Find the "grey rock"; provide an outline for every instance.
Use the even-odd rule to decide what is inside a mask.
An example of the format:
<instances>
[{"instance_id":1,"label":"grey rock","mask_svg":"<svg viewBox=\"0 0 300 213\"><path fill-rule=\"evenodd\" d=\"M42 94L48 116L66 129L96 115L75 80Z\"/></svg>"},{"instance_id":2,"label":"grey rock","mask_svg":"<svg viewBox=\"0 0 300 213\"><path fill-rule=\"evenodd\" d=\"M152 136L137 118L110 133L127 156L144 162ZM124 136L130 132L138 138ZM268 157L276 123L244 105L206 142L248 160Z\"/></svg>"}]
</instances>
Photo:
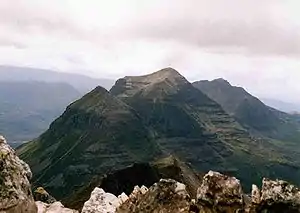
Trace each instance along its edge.
<instances>
[{"instance_id":1,"label":"grey rock","mask_svg":"<svg viewBox=\"0 0 300 213\"><path fill-rule=\"evenodd\" d=\"M117 213L141 213L139 212L148 213L177 213L181 212L186 213L190 212L190 206L191 201L189 195L185 189L185 185L176 181L169 179L161 179L159 182L150 187L148 191L146 191L143 195L142 190L138 191L137 190L130 196L128 200L117 209Z\"/></svg>"},{"instance_id":2,"label":"grey rock","mask_svg":"<svg viewBox=\"0 0 300 213\"><path fill-rule=\"evenodd\" d=\"M51 204L44 203L40 201L37 201L36 204L38 208L38 213L78 213L78 211L66 208L59 202L55 202Z\"/></svg>"},{"instance_id":3,"label":"grey rock","mask_svg":"<svg viewBox=\"0 0 300 213\"><path fill-rule=\"evenodd\" d=\"M7 143L4 137L0 135L0 212L11 213L37 213L37 208L34 202L31 190L31 186L29 180L32 176L32 174L29 167L26 163L19 159L15 152Z\"/></svg>"},{"instance_id":4,"label":"grey rock","mask_svg":"<svg viewBox=\"0 0 300 213\"><path fill-rule=\"evenodd\" d=\"M243 195L242 188L238 179L221 174L217 172L210 171L203 177L202 186L198 189L197 198L197 203L202 212L235 212L240 211L244 208Z\"/></svg>"}]
</instances>

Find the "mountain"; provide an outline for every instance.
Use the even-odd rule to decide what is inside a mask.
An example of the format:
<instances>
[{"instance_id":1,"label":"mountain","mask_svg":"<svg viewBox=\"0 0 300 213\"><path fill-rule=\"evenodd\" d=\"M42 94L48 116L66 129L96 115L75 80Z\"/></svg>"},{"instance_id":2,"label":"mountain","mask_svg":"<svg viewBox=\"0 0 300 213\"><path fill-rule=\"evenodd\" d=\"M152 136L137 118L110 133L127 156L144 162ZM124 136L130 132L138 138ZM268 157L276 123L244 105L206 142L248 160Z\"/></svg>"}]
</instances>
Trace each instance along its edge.
<instances>
[{"instance_id":1,"label":"mountain","mask_svg":"<svg viewBox=\"0 0 300 213\"><path fill-rule=\"evenodd\" d=\"M119 79L109 92L99 86L79 100L68 106L66 110L56 121L51 124L49 129L37 139L22 146L16 152L30 165L34 174L33 179L34 186L43 186L58 199L66 199L70 191L74 194L83 187L91 182L92 178L120 169L124 169L134 163L145 162L160 157L171 154L188 163L201 172L212 169L235 175L244 181L248 189L253 180L258 183L262 176L287 179L299 183L299 166L300 158L298 153L283 152L277 145L267 140L253 137L235 119L223 110L221 106L196 88L175 70L171 68L166 68L151 74L143 76L133 76Z\"/></svg>"},{"instance_id":2,"label":"mountain","mask_svg":"<svg viewBox=\"0 0 300 213\"><path fill-rule=\"evenodd\" d=\"M287 113L300 112L300 104L298 104L290 103L278 100L266 98L261 98L262 102L267 105L276 109Z\"/></svg>"},{"instance_id":3,"label":"mountain","mask_svg":"<svg viewBox=\"0 0 300 213\"><path fill-rule=\"evenodd\" d=\"M253 132L256 134L258 133L264 136L280 140L287 140L299 142L300 140L300 127L289 114L276 110L266 105L257 98L250 94L242 88L233 86L227 81L223 79L218 79L211 81L202 81L194 82L193 85L204 93L209 97L221 105L226 112L231 115L248 130Z\"/></svg>"},{"instance_id":4,"label":"mountain","mask_svg":"<svg viewBox=\"0 0 300 213\"><path fill-rule=\"evenodd\" d=\"M110 89L114 82L113 80L109 79L101 79L91 78L87 76L78 74L70 73L57 72L50 70L34 68L24 67L8 66L0 65L0 73L1 77L0 81L18 81L16 82L23 81L38 81L54 83L67 83L71 85L83 94L84 94L95 88L97 86L101 86L107 89Z\"/></svg>"},{"instance_id":5,"label":"mountain","mask_svg":"<svg viewBox=\"0 0 300 213\"><path fill-rule=\"evenodd\" d=\"M64 110L66 106L81 96L79 92L70 85L62 83L28 82L2 82L0 84L0 133L6 136L7 139L12 146L16 146L24 141L32 140L33 138L37 137L47 129L52 121L60 115Z\"/></svg>"},{"instance_id":6,"label":"mountain","mask_svg":"<svg viewBox=\"0 0 300 213\"><path fill-rule=\"evenodd\" d=\"M282 147L282 145L261 137L255 137L250 133L231 115L225 112L219 104L197 89L175 70L171 68L167 68L148 75L135 77L129 76L118 80L111 90L111 93L125 102L137 111L140 116L151 131L153 137L164 151L168 153L172 153L190 163L200 171L205 171L213 169L238 176L247 184L251 182L250 177L258 181L262 175L273 177L280 177L298 182L299 174L296 169L300 158L300 150L295 151L292 147L297 145L295 143L287 149Z\"/></svg>"},{"instance_id":7,"label":"mountain","mask_svg":"<svg viewBox=\"0 0 300 213\"><path fill-rule=\"evenodd\" d=\"M149 136L147 128L142 122L138 114L130 107L118 99L114 97L106 90L99 86L92 91L77 101L68 106L65 112L55 121L51 124L49 129L37 139L19 148L20 156L29 163L34 174L33 184L36 186L45 186L49 192L59 199L60 199L88 183L93 176L104 174L112 170L123 168L130 165L135 162L148 161L161 153L156 145Z\"/></svg>"}]
</instances>

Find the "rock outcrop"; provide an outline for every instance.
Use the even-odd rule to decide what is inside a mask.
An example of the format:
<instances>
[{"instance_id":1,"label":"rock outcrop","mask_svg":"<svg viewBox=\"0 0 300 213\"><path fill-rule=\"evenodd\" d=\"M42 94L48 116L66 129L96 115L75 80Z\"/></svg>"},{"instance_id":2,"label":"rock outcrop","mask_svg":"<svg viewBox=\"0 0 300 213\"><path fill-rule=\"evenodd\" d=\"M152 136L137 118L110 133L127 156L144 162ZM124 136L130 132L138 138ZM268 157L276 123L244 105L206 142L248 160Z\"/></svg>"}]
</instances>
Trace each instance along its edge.
<instances>
[{"instance_id":1,"label":"rock outcrop","mask_svg":"<svg viewBox=\"0 0 300 213\"><path fill-rule=\"evenodd\" d=\"M86 202L85 203L82 210L82 213L112 213L116 212L116 208L120 206L121 203L119 199L114 195L110 193L106 193L103 189L99 188L95 188L91 195L90 199Z\"/></svg>"},{"instance_id":2,"label":"rock outcrop","mask_svg":"<svg viewBox=\"0 0 300 213\"><path fill-rule=\"evenodd\" d=\"M223 212L236 212L240 211L244 208L243 195L242 188L239 180L233 177L226 176L221 174L217 172L210 171L204 176L201 187L198 189L197 198L197 203L201 210L201 212L216 212L214 213Z\"/></svg>"},{"instance_id":3,"label":"rock outcrop","mask_svg":"<svg viewBox=\"0 0 300 213\"><path fill-rule=\"evenodd\" d=\"M3 136L0 136L0 213L36 213L37 209L35 204L31 190L31 186L29 182L32 175L29 166L24 162L18 158L14 151L7 143Z\"/></svg>"},{"instance_id":4,"label":"rock outcrop","mask_svg":"<svg viewBox=\"0 0 300 213\"><path fill-rule=\"evenodd\" d=\"M55 202L51 204L47 204L37 200L36 205L38 209L38 213L79 213L78 211L66 208L59 202Z\"/></svg>"},{"instance_id":5,"label":"rock outcrop","mask_svg":"<svg viewBox=\"0 0 300 213\"><path fill-rule=\"evenodd\" d=\"M43 202L47 204L51 204L57 201L56 200L56 199L49 194L43 187L39 187L33 192L34 198L35 201L39 201Z\"/></svg>"},{"instance_id":6,"label":"rock outcrop","mask_svg":"<svg viewBox=\"0 0 300 213\"><path fill-rule=\"evenodd\" d=\"M279 180L274 181L272 180L267 179L263 179L260 201L259 203L254 210L254 212L265 212L280 213L284 212L285 213L289 213L300 212L300 189L293 185L285 181Z\"/></svg>"},{"instance_id":7,"label":"rock outcrop","mask_svg":"<svg viewBox=\"0 0 300 213\"><path fill-rule=\"evenodd\" d=\"M141 213L139 212L148 213L162 213L189 212L191 204L190 203L190 198L188 193L187 193L185 185L173 180L169 179L168 180L162 179L147 190L140 190L139 191L137 187L131 195L130 195L128 200L117 209L117 213Z\"/></svg>"}]
</instances>

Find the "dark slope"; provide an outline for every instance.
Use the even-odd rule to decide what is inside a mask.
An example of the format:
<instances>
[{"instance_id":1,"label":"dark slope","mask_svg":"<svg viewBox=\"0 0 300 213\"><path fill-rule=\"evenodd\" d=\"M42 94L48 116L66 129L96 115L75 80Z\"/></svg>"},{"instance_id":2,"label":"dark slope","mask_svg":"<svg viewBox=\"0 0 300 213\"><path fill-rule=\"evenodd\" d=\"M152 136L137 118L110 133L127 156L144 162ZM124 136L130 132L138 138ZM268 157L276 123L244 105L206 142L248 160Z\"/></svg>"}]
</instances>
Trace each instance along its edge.
<instances>
[{"instance_id":1,"label":"dark slope","mask_svg":"<svg viewBox=\"0 0 300 213\"><path fill-rule=\"evenodd\" d=\"M246 91L240 87L231 86L226 80L222 79L217 79L212 81L202 81L194 82L193 85L222 106L225 111L236 118L244 127L253 132L262 134L264 136L276 139L283 140L299 141L300 136L299 127L293 120L290 115L279 111L267 106L257 98L253 96Z\"/></svg>"},{"instance_id":2,"label":"dark slope","mask_svg":"<svg viewBox=\"0 0 300 213\"><path fill-rule=\"evenodd\" d=\"M137 163L123 169L116 171L114 171L104 176L99 177L95 176L90 183L82 187L82 188L65 199L65 203L71 208L80 210L85 202L90 198L91 191L92 192L96 186L105 190L105 191L113 194L117 196L124 192L128 195L132 192L135 186L143 186L150 187L161 179L168 179L170 178L185 184L189 193L195 197L197 192L198 187L200 187L201 183L201 177L194 170L184 163L178 159L173 156L168 156L168 157L157 160L153 162L145 163Z\"/></svg>"},{"instance_id":3,"label":"dark slope","mask_svg":"<svg viewBox=\"0 0 300 213\"><path fill-rule=\"evenodd\" d=\"M153 137L160 145L165 152L174 153L183 159L189 162L198 169L203 171L211 169L225 172L229 172L236 175L248 184L252 179L259 180L262 175L269 176L278 176L283 175L282 170L286 170L289 178L297 181L297 175L292 173L294 172L293 165L280 153L280 149L275 145L264 140L252 138L245 129L222 109L221 106L209 98L191 84L174 69L168 68L149 75L136 77L126 77L117 81L115 85L111 88L111 93L120 98L129 105L133 107L139 114L151 131Z\"/></svg>"},{"instance_id":4,"label":"dark slope","mask_svg":"<svg viewBox=\"0 0 300 213\"><path fill-rule=\"evenodd\" d=\"M16 144L36 138L48 128L51 122L53 122L65 109L67 105L79 98L81 95L76 89L69 85L64 83L49 83L30 81L32 82L0 82L0 133L6 136L9 143L14 146Z\"/></svg>"},{"instance_id":5,"label":"dark slope","mask_svg":"<svg viewBox=\"0 0 300 213\"><path fill-rule=\"evenodd\" d=\"M18 151L22 159L29 163L34 174L33 182L35 186L42 185L58 199L62 198L68 194L72 194L77 189L88 183L93 175L101 175L110 171L123 168L135 162L147 161L159 154L159 151L148 135L148 131L134 111L128 106L121 101L112 96L104 88L98 87L81 99L68 106L63 115L56 120L45 133L36 140L29 143L19 148Z\"/></svg>"}]
</instances>

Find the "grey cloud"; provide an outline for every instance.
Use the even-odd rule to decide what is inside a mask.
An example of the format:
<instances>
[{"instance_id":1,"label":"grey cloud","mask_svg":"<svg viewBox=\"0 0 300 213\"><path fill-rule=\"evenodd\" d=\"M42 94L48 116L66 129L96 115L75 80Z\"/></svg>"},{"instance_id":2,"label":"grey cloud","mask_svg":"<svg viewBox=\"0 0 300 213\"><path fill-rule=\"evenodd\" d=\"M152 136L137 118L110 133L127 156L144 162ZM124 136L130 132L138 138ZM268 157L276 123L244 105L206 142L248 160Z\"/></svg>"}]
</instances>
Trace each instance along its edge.
<instances>
[{"instance_id":1,"label":"grey cloud","mask_svg":"<svg viewBox=\"0 0 300 213\"><path fill-rule=\"evenodd\" d=\"M238 48L244 50L244 53L259 54L300 55L300 20L298 20L299 25L294 25L290 23L277 23L275 17L277 14L272 13L272 6L276 4L280 5L280 0L271 1L267 0L258 1L248 0L239 1L235 0L213 0L209 1L199 0L188 0L183 2L178 0L166 1L153 1L153 5L147 5L150 3L139 3L135 1L130 2L137 4L136 8L129 6L123 10L129 10L130 17L124 17L125 21L115 28L100 29L94 28L84 28L77 23L68 16L68 8L65 10L58 10L43 8L45 11L38 11L30 10L30 4L26 5L26 1L14 0L21 3L13 5L10 1L4 1L0 7L0 23L13 27L16 31L24 33L30 33L38 31L44 32L45 36L58 34L68 38L78 39L99 44L124 40L146 39L165 40L171 39L189 45L201 48L218 48L222 50ZM98 5L101 14L101 5ZM89 16L88 9L85 14ZM289 13L289 11L283 11L283 13Z\"/></svg>"}]
</instances>

